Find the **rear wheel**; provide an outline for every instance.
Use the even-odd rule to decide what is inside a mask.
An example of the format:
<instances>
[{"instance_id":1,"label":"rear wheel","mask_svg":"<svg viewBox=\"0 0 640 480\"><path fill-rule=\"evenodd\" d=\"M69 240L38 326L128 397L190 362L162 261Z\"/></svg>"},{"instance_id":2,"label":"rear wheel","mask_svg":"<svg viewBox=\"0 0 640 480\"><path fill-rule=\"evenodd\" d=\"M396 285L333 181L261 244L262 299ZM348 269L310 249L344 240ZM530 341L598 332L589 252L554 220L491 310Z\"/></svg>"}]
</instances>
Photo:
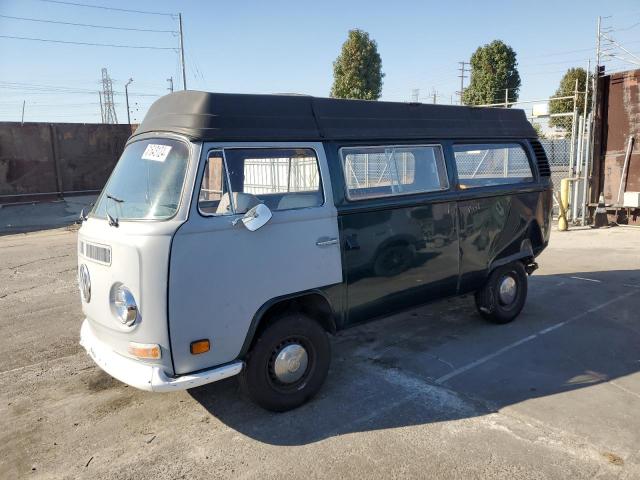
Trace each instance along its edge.
<instances>
[{"instance_id":1,"label":"rear wheel","mask_svg":"<svg viewBox=\"0 0 640 480\"><path fill-rule=\"evenodd\" d=\"M480 313L485 319L494 323L503 324L513 321L518 315L522 309L526 300L528 282L527 275L521 262L515 262L510 264L499 267L492 272L483 288L477 291L475 295L476 305Z\"/></svg>"},{"instance_id":2,"label":"rear wheel","mask_svg":"<svg viewBox=\"0 0 640 480\"><path fill-rule=\"evenodd\" d=\"M246 359L246 365L240 376L240 384L243 389L254 402L266 409L274 411L285 411L298 407L310 399L318 392L327 376L330 362L330 345L325 331L318 323L301 313L290 313L277 319L263 330Z\"/></svg>"}]
</instances>

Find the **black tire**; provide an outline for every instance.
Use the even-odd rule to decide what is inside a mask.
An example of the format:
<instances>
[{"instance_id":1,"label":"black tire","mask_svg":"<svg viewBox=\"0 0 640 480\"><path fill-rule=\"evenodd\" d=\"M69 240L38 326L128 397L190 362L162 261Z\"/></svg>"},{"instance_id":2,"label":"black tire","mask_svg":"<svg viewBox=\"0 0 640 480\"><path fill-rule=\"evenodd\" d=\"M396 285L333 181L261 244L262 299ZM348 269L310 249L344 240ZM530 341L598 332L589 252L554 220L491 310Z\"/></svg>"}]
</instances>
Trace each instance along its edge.
<instances>
[{"instance_id":1,"label":"black tire","mask_svg":"<svg viewBox=\"0 0 640 480\"><path fill-rule=\"evenodd\" d=\"M268 410L282 412L293 409L305 403L319 391L327 376L331 357L330 345L326 332L317 322L303 314L296 312L282 315L267 326L261 333L245 360L245 367L239 377L241 388L255 403ZM275 360L282 349L291 344L297 344L303 346L307 354L307 366L301 378L291 383L284 383L278 380L274 370Z\"/></svg>"},{"instance_id":2,"label":"black tire","mask_svg":"<svg viewBox=\"0 0 640 480\"><path fill-rule=\"evenodd\" d=\"M528 278L523 265L519 262L515 262L510 264L499 267L492 272L483 288L477 291L475 295L476 305L482 317L491 322L498 324L505 324L514 320L521 311L525 303L527 295ZM505 303L500 294L500 286L506 277L512 278L515 282L516 293L512 301Z\"/></svg>"}]
</instances>

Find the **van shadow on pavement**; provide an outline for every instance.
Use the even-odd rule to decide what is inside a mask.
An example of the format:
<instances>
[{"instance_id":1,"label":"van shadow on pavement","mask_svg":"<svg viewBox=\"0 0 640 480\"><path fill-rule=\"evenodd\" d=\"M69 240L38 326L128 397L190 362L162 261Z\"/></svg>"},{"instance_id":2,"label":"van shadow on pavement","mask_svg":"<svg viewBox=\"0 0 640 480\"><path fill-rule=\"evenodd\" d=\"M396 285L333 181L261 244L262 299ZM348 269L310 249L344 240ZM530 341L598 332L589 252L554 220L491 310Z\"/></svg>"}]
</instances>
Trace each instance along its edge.
<instances>
[{"instance_id":1,"label":"van shadow on pavement","mask_svg":"<svg viewBox=\"0 0 640 480\"><path fill-rule=\"evenodd\" d=\"M547 424L569 423L569 427L580 433L581 421L592 429L605 428L640 432L640 419L629 421L630 401L640 407L639 396L615 389L605 395L593 386L629 376L640 369L638 350L640 343L640 270L619 270L548 275L533 275L530 279L527 304L519 318L509 325L491 325L482 320L476 312L472 296L445 300L341 332L332 340L333 360L327 381L317 397L296 410L278 414L264 411L242 396L234 379L193 389L190 393L206 410L231 428L251 438L274 445L302 445L349 433L400 427L480 416L533 399L542 402L535 412ZM584 389L585 394L562 396L557 394Z\"/></svg>"}]
</instances>

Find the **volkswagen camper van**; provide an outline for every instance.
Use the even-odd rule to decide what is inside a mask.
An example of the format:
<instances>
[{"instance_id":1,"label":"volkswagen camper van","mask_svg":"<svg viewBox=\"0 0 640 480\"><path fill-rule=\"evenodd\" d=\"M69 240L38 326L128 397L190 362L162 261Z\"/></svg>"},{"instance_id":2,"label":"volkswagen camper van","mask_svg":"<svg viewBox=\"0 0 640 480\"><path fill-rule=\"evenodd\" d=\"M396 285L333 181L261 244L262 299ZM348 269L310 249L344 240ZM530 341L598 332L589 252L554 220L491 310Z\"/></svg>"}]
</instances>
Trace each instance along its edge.
<instances>
[{"instance_id":1,"label":"volkswagen camper van","mask_svg":"<svg viewBox=\"0 0 640 480\"><path fill-rule=\"evenodd\" d=\"M129 142L107 183L78 232L78 275L84 319L81 329L81 343L100 369L136 388L157 392L188 389L236 375L251 399L269 410L282 411L299 406L317 393L327 376L331 356L328 335L364 321L454 295L474 293L480 315L494 323L509 323L521 312L527 295L527 277L536 267L535 257L548 245L552 200L549 165L534 130L520 110L362 101L279 95L239 95L188 91L169 94L155 102Z\"/></svg>"}]
</instances>

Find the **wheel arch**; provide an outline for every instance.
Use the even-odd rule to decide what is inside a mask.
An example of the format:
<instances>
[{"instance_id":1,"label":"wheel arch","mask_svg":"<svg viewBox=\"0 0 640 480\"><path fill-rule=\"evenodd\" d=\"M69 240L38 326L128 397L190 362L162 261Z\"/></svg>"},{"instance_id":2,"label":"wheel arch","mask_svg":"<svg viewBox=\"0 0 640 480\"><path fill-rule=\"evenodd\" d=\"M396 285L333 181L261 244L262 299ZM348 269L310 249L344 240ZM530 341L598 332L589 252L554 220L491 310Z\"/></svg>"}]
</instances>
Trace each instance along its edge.
<instances>
[{"instance_id":1,"label":"wheel arch","mask_svg":"<svg viewBox=\"0 0 640 480\"><path fill-rule=\"evenodd\" d=\"M320 290L314 289L274 298L264 303L253 316L251 323L244 342L238 357L244 357L249 351L262 330L268 326L278 315L287 312L300 312L308 315L322 326L328 333L335 334L337 330L336 313L331 303L325 294Z\"/></svg>"},{"instance_id":2,"label":"wheel arch","mask_svg":"<svg viewBox=\"0 0 640 480\"><path fill-rule=\"evenodd\" d=\"M524 234L521 238L518 251L514 253L506 255L502 254L497 255L490 263L488 270L488 274L500 266L516 261L521 261L526 264L533 264L536 256L544 247L544 242L540 228L536 220L532 220L526 229Z\"/></svg>"}]
</instances>

